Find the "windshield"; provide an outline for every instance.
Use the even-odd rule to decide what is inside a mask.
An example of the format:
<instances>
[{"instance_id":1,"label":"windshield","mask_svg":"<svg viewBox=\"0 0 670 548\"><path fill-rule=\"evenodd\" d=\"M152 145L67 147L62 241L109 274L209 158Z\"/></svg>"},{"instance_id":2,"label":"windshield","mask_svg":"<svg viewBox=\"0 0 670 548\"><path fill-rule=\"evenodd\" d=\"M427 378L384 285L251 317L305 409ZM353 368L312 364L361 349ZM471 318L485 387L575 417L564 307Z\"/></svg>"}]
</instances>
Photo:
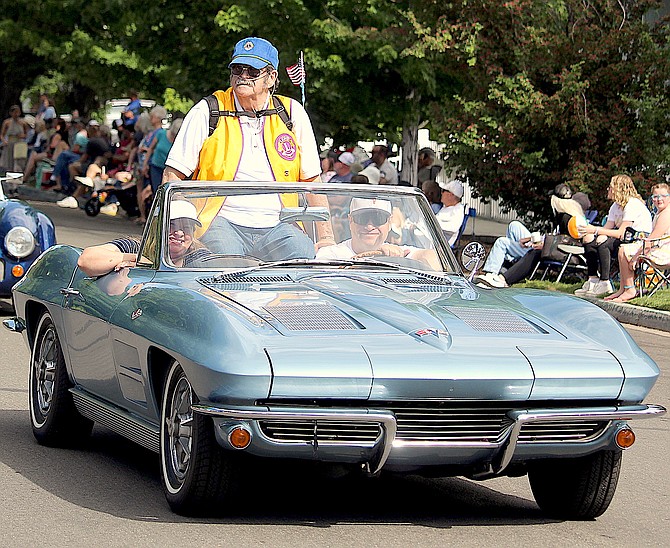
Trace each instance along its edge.
<instances>
[{"instance_id":1,"label":"windshield","mask_svg":"<svg viewBox=\"0 0 670 548\"><path fill-rule=\"evenodd\" d=\"M162 222L162 236L163 262L172 268L218 270L263 267L280 263L284 266L350 268L406 268L435 273L453 273L455 261L447 249L429 206L420 193L367 185L318 185L247 183L188 183L172 183L165 194L165 212Z\"/></svg>"}]
</instances>

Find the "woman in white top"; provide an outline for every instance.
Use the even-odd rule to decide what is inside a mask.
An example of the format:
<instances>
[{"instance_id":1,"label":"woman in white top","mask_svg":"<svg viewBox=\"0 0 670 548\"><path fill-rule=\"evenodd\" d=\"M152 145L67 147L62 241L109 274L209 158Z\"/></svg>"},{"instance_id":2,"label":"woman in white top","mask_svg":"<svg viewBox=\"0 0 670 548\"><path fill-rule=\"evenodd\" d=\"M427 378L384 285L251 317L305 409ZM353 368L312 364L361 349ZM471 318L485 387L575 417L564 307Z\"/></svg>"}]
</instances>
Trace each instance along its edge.
<instances>
[{"instance_id":1,"label":"woman in white top","mask_svg":"<svg viewBox=\"0 0 670 548\"><path fill-rule=\"evenodd\" d=\"M617 302L625 302L637 296L634 281L634 269L639 256L643 254L653 260L657 265L670 265L670 206L670 187L666 182L652 186L651 190L653 203L656 207L657 212L653 220L653 230L645 240L635 242L629 245L621 245L618 256L620 268L621 287L618 291L605 299Z\"/></svg>"},{"instance_id":2,"label":"woman in white top","mask_svg":"<svg viewBox=\"0 0 670 548\"><path fill-rule=\"evenodd\" d=\"M651 214L638 193L631 178L626 175L616 175L611 179L608 191L608 196L613 202L608 214L607 221L604 227L589 225L578 228L583 239L589 279L582 288L577 290L574 294L581 295L600 295L605 293L610 294L613 290L610 280L611 257L617 254L626 228L630 226L635 230L649 233L652 229L652 223Z\"/></svg>"}]
</instances>

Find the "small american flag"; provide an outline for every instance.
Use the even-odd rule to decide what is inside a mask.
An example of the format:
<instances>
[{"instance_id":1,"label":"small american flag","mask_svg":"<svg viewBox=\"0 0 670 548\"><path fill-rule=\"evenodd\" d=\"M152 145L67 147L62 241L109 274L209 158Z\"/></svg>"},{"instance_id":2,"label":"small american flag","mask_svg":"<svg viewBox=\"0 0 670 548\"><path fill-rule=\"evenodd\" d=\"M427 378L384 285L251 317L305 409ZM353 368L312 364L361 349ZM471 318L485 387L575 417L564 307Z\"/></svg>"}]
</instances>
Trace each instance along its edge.
<instances>
[{"instance_id":1,"label":"small american flag","mask_svg":"<svg viewBox=\"0 0 670 548\"><path fill-rule=\"evenodd\" d=\"M306 74L304 64L303 52L301 50L299 57L298 63L295 64L286 68L289 77L292 83L297 86L300 86L302 95L302 105L305 106L305 88Z\"/></svg>"}]
</instances>

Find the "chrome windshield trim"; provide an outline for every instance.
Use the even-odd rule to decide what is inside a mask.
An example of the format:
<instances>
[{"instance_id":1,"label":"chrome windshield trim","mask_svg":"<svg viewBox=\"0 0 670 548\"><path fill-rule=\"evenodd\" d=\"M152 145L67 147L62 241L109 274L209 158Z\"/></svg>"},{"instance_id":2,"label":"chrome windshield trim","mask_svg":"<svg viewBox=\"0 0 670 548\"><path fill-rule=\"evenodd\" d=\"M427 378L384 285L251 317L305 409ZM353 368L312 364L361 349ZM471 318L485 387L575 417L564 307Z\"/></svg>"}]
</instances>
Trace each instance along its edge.
<instances>
[{"instance_id":1,"label":"chrome windshield trim","mask_svg":"<svg viewBox=\"0 0 670 548\"><path fill-rule=\"evenodd\" d=\"M371 474L377 473L384 466L392 448L397 429L395 416L392 412L374 411L363 409L355 411L348 409L325 409L316 411L311 409L288 411L266 408L250 410L246 409L225 408L200 404L193 404L192 408L194 412L215 417L242 420L304 420L323 421L331 420L355 422L379 423L382 431L380 438L380 449L374 461L369 463Z\"/></svg>"},{"instance_id":2,"label":"chrome windshield trim","mask_svg":"<svg viewBox=\"0 0 670 548\"><path fill-rule=\"evenodd\" d=\"M538 421L549 421L553 420L560 421L568 420L575 421L589 421L593 419L615 421L624 421L660 417L666 413L666 409L658 405L635 405L606 408L594 408L578 410L558 410L554 409L538 410L518 410L510 411L507 415L513 422L507 438L504 442L500 462L495 469L495 473L499 474L509 465L515 452L522 426L526 424Z\"/></svg>"}]
</instances>

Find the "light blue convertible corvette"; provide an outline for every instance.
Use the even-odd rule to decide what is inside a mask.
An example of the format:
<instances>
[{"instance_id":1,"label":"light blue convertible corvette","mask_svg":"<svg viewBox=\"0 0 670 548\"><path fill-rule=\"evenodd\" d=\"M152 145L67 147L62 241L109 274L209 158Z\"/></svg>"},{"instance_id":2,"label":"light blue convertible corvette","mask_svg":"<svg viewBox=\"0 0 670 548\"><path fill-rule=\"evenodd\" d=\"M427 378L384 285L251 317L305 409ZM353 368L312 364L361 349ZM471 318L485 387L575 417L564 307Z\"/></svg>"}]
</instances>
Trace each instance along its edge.
<instances>
[{"instance_id":1,"label":"light blue convertible corvette","mask_svg":"<svg viewBox=\"0 0 670 548\"><path fill-rule=\"evenodd\" d=\"M623 449L635 441L628 421L663 415L665 408L642 403L660 371L617 322L596 306L572 296L522 289L487 290L473 286L461 273L425 198L417 190L363 185L181 182L161 187L141 242L124 242L136 252L136 264L98 277L89 277L77 266L82 250L60 245L45 252L13 290L16 317L3 322L22 334L30 348L30 415L35 438L45 445L70 444L88 435L95 421L160 454L161 479L171 509L182 514L202 514L231 501L245 456L317 460L369 474L391 471L484 479L502 475L527 475L539 506L550 515L571 519L589 519L604 513L615 491ZM320 245L315 257L313 243L333 229L337 245Z\"/></svg>"}]
</instances>

